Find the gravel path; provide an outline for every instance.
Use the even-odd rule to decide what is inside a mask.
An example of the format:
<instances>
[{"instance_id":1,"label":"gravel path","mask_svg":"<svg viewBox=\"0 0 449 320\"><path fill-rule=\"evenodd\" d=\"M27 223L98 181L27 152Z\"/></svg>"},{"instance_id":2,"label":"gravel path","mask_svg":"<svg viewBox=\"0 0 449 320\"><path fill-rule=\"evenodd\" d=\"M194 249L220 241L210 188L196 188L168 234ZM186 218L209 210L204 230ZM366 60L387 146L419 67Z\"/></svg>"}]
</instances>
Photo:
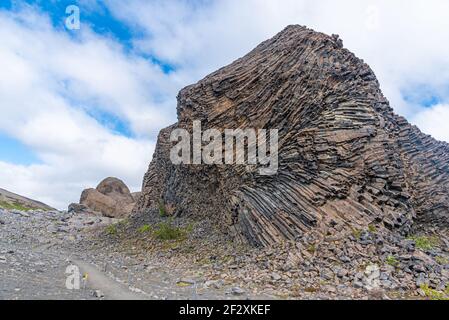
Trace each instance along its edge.
<instances>
[{"instance_id":1,"label":"gravel path","mask_svg":"<svg viewBox=\"0 0 449 320\"><path fill-rule=\"evenodd\" d=\"M65 272L69 262L70 254L57 249L59 240L52 232L47 232L47 228L52 225L51 221L56 221L53 216L43 219L39 216L32 217L27 214L0 211L0 240L0 299L93 299L91 293L87 290L67 290L65 286L66 276Z\"/></svg>"},{"instance_id":2,"label":"gravel path","mask_svg":"<svg viewBox=\"0 0 449 320\"><path fill-rule=\"evenodd\" d=\"M38 299L55 299L59 300L74 299L90 300L95 299L232 299L260 298L256 296L248 296L238 288L215 286L211 288L205 287L203 279L182 270L168 270L158 261L142 261L131 253L127 254L123 249L111 248L107 250L86 246L86 238L91 236L91 231L117 222L117 220L89 215L79 215L73 216L67 213L38 211L34 212L7 211L0 208L0 299L7 300ZM79 269L80 288L71 290L66 287L66 282L71 273L66 273L69 266L75 266Z\"/></svg>"}]
</instances>

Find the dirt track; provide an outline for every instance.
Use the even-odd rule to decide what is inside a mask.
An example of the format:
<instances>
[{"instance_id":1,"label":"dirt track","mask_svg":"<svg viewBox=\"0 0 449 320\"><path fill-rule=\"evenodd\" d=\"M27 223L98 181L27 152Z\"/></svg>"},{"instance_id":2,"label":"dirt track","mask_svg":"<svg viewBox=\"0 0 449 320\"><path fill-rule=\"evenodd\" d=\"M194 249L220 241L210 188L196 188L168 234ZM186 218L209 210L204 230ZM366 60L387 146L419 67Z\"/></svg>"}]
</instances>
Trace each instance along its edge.
<instances>
[{"instance_id":1,"label":"dirt track","mask_svg":"<svg viewBox=\"0 0 449 320\"><path fill-rule=\"evenodd\" d=\"M14 300L29 299L112 299L214 299L247 298L243 293L236 296L229 293L229 288L210 289L202 287L198 288L198 278L186 278L185 270L169 270L157 261L142 261L131 255L126 254L119 248L112 247L108 250L86 246L85 238L90 231L118 221L111 219L83 215L71 216L66 213L54 212L31 212L7 211L0 209L0 299ZM72 290L66 288L67 277L66 270L71 265L78 266L80 273L80 288Z\"/></svg>"}]
</instances>

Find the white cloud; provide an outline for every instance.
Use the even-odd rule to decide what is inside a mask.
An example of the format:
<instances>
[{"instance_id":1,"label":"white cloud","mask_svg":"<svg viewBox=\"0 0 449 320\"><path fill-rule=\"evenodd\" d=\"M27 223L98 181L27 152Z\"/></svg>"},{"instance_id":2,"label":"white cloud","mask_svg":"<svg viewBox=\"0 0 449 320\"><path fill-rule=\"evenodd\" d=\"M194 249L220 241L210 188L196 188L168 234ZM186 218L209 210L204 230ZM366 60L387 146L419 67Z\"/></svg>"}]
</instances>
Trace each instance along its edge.
<instances>
[{"instance_id":1,"label":"white cloud","mask_svg":"<svg viewBox=\"0 0 449 320\"><path fill-rule=\"evenodd\" d=\"M124 53L121 47L110 39L98 36L85 29L79 38L71 38L69 34L54 29L44 15L30 8L16 13L0 12L0 68L2 72L0 79L0 131L21 141L36 153L43 163L26 166L0 162L0 185L9 190L44 201L53 206L64 208L71 202L78 201L82 188L93 187L102 179L108 176L116 176L123 179L134 190L139 190L143 175L151 158L154 143L152 139L161 127L173 121L175 94L171 80L156 66L139 57ZM113 133L87 114L94 107L126 121L136 134L136 138L129 138ZM153 98L157 95L172 96L171 100L165 97L156 103ZM171 103L173 108L166 108Z\"/></svg>"},{"instance_id":2,"label":"white cloud","mask_svg":"<svg viewBox=\"0 0 449 320\"><path fill-rule=\"evenodd\" d=\"M97 183L107 176L116 176L122 179L135 191L140 190L141 180L151 158L151 154L154 147L153 143L135 141L122 137L105 136L89 140L82 151L81 143L77 141L78 152L66 152L61 155L50 153L44 156L45 164L35 164L28 166L0 162L0 179L2 187L39 200L58 208L66 208L69 203L78 201L81 192L84 188L95 187Z\"/></svg>"},{"instance_id":3,"label":"white cloud","mask_svg":"<svg viewBox=\"0 0 449 320\"><path fill-rule=\"evenodd\" d=\"M435 138L442 141L449 141L449 128L448 124L449 116L449 104L439 104L429 108L428 108L420 112L411 119L411 122L419 127L423 131L431 135Z\"/></svg>"},{"instance_id":4,"label":"white cloud","mask_svg":"<svg viewBox=\"0 0 449 320\"><path fill-rule=\"evenodd\" d=\"M108 4L116 15L133 26L137 26L147 31L147 37L135 42L144 52L150 52L165 60L179 64L179 75L186 80L198 80L210 72L240 57L260 42L272 36L289 24L300 24L328 34L338 33L344 41L345 46L369 63L378 76L382 89L396 111L402 115L409 117L419 110L419 106L412 104L404 99L404 93L422 85L430 86L434 92L449 101L449 43L445 40L449 39L449 2L445 0L374 0L370 1L348 0L282 0L226 0L193 2L188 0L172 1L153 1L135 0L127 1L107 0Z\"/></svg>"}]
</instances>

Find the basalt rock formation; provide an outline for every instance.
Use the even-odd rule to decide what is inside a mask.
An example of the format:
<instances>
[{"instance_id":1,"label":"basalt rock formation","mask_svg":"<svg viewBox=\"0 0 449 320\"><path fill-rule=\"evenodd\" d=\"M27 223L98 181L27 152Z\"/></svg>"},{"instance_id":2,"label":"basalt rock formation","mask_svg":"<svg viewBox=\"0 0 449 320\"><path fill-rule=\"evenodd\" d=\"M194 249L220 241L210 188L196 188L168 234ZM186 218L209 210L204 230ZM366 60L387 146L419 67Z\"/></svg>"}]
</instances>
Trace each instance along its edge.
<instances>
[{"instance_id":1,"label":"basalt rock formation","mask_svg":"<svg viewBox=\"0 0 449 320\"><path fill-rule=\"evenodd\" d=\"M96 189L87 189L82 192L79 204L71 204L69 207L69 211L80 212L90 212L113 218L121 218L129 215L132 211L136 202L136 200L124 182L116 178L109 177L105 179L98 185Z\"/></svg>"},{"instance_id":2,"label":"basalt rock formation","mask_svg":"<svg viewBox=\"0 0 449 320\"><path fill-rule=\"evenodd\" d=\"M366 227L371 224L406 234L415 224L435 223L447 228L449 213L449 145L435 140L395 114L381 91L375 75L368 65L345 48L337 35L329 36L301 26L290 26L269 40L264 42L242 58L208 76L196 84L183 88L178 97L178 123L160 132L154 157L144 178L142 195L134 211L155 215L161 203L170 208L173 215L200 219L206 217L213 220L233 237L258 246L265 246L285 240L296 240L311 230L352 229ZM276 175L262 177L256 167L241 165L174 165L170 160L170 150L174 144L170 139L170 132L177 127L192 131L193 120L200 120L203 130L211 128L224 129L262 128L279 130L279 168Z\"/></svg>"}]
</instances>

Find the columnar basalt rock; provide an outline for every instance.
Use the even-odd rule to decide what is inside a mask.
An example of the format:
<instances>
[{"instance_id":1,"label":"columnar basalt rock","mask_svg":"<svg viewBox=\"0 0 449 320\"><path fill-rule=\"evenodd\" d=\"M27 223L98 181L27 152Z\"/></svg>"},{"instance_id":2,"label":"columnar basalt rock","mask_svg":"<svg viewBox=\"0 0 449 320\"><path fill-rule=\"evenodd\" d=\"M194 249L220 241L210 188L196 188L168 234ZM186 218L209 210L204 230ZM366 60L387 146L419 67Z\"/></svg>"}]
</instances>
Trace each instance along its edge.
<instances>
[{"instance_id":1,"label":"columnar basalt rock","mask_svg":"<svg viewBox=\"0 0 449 320\"><path fill-rule=\"evenodd\" d=\"M449 145L435 140L395 114L380 89L376 77L370 67L345 48L337 35L329 36L301 26L289 26L273 38L261 44L244 57L208 76L196 84L183 88L178 97L178 123L160 132L154 157L144 178L142 194L134 211L155 213L161 202L173 208L174 215L198 219L208 217L237 239L256 245L266 246L281 241L298 239L312 229L325 231L340 226L349 230L366 227L374 223L380 227L407 233L415 222L436 222L447 228L449 204ZM241 165L173 165L170 160L170 132L177 127L191 130L193 120L200 120L203 128L231 129L260 128L279 130L279 170L275 176L260 176L257 168Z\"/></svg>"}]
</instances>

